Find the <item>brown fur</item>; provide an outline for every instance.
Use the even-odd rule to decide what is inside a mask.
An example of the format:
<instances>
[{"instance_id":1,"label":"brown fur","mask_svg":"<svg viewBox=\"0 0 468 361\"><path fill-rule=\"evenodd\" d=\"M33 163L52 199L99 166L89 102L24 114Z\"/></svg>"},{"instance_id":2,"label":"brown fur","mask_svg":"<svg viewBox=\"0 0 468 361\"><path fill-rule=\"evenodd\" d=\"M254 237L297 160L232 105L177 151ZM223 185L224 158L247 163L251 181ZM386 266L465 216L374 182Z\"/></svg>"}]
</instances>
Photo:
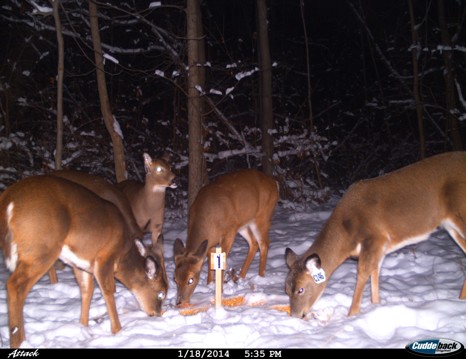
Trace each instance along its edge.
<instances>
[{"instance_id":1,"label":"brown fur","mask_svg":"<svg viewBox=\"0 0 468 361\"><path fill-rule=\"evenodd\" d=\"M102 199L92 192L77 184L61 178L52 176L35 176L19 181L4 191L0 197L0 237L3 241L3 250L6 264L14 268L6 284L8 295L8 306L10 337L10 347L17 348L25 338L23 314L23 306L27 295L32 287L54 263L59 257L73 267L82 294L81 323L87 326L90 304L94 288L93 274L100 287L106 303L111 323L112 332L117 333L121 328L114 301L114 276L135 294L143 310L150 315L160 315L162 302L167 291L167 286L162 279L162 273L151 256L147 256L143 244L130 240L127 228L121 214L115 205ZM79 261L67 259L62 251L68 248ZM17 262L11 262L13 257L17 253Z\"/></svg>"},{"instance_id":2,"label":"brown fur","mask_svg":"<svg viewBox=\"0 0 468 361\"><path fill-rule=\"evenodd\" d=\"M315 284L307 267L309 257L313 254L318 255L327 278L349 257L354 256L359 257L357 283L349 315L359 314L364 287L369 277L371 278L371 299L373 303L379 303L379 276L381 263L385 255L406 245L421 241L440 226L444 227L466 254L466 157L465 152L453 152L435 156L400 169L383 176L358 182L351 186L338 204L316 240L303 256L298 256L290 249L286 249L286 261L289 268L289 273L286 280L286 291L290 297L291 315L298 317L304 317L325 289L327 282ZM459 297L465 298L465 284Z\"/></svg>"},{"instance_id":3,"label":"brown fur","mask_svg":"<svg viewBox=\"0 0 468 361\"><path fill-rule=\"evenodd\" d=\"M249 251L241 271L241 278L245 276L256 252L260 247L260 264L259 275L263 276L265 272L267 254L270 240L268 234L274 209L278 200L278 189L275 180L258 171L251 169L231 173L221 176L201 189L189 211L189 219L187 243L185 247L180 239L176 240L174 246L174 255L176 267L175 278L178 290L177 303L188 303L193 292L198 282L202 266L207 255L219 243L228 256L236 235L238 231L249 243ZM212 271L208 272L208 282L212 281ZM257 231L260 239L256 238L255 231ZM251 224L255 222L255 228Z\"/></svg>"},{"instance_id":4,"label":"brown fur","mask_svg":"<svg viewBox=\"0 0 468 361\"><path fill-rule=\"evenodd\" d=\"M123 191L129 202L136 220L140 228L146 232L151 232L152 236L152 240L154 248L163 247L158 242L159 236L161 235L164 221L165 199L165 189L168 187L175 188L174 180L175 176L168 162L168 158L152 159L149 155L145 153L144 158L146 174L145 183L129 180L123 181L117 185ZM155 186L161 189L157 192L153 191Z\"/></svg>"}]
</instances>

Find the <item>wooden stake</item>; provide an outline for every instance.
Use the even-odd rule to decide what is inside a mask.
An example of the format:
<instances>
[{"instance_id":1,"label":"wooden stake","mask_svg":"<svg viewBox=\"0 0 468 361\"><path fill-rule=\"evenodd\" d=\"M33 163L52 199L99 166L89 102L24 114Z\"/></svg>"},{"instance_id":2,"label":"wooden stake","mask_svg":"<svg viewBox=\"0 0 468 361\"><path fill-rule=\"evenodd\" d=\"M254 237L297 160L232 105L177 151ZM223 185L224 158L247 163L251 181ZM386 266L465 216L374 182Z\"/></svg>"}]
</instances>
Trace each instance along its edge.
<instances>
[{"instance_id":1,"label":"wooden stake","mask_svg":"<svg viewBox=\"0 0 468 361\"><path fill-rule=\"evenodd\" d=\"M211 254L211 269L215 271L215 307L218 308L222 307L222 294L223 276L223 272L226 268L226 253L222 251L222 247L216 247L215 252Z\"/></svg>"}]
</instances>

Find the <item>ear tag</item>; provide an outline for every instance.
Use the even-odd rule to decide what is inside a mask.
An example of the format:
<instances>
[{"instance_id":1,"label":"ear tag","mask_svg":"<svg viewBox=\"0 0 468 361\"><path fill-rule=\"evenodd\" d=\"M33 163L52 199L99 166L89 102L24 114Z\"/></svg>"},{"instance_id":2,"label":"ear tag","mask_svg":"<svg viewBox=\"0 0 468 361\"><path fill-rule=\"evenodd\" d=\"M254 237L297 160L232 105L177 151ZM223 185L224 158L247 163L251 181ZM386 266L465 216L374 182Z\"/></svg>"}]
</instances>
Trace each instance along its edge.
<instances>
[{"instance_id":1,"label":"ear tag","mask_svg":"<svg viewBox=\"0 0 468 361\"><path fill-rule=\"evenodd\" d=\"M313 278L315 283L318 284L322 283L326 281L326 276L325 272L322 268L318 268L314 266L312 270L311 274Z\"/></svg>"}]
</instances>

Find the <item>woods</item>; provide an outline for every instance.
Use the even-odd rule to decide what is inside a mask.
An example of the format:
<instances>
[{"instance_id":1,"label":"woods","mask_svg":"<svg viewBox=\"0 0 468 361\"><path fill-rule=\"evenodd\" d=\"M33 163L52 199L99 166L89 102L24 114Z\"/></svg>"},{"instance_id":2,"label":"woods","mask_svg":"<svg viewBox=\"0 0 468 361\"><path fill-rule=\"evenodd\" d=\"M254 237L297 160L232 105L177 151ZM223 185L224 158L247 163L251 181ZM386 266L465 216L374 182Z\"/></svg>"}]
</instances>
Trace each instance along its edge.
<instances>
[{"instance_id":1,"label":"woods","mask_svg":"<svg viewBox=\"0 0 468 361\"><path fill-rule=\"evenodd\" d=\"M8 0L1 7L1 26L4 42L0 72L0 168L2 188L27 175L43 173L61 167L87 171L115 181L127 178L142 179L142 152L157 156L168 153L181 184L176 193L170 192L168 201L180 205L212 177L233 170L249 167L262 169L281 180L282 199L307 205L324 200L330 188L344 188L354 181L387 172L424 156L465 147L465 3L453 1L428 2L419 0L378 3L353 0L322 3L279 0L230 1L196 0L161 2L81 2L69 0L15 2Z\"/></svg>"}]
</instances>

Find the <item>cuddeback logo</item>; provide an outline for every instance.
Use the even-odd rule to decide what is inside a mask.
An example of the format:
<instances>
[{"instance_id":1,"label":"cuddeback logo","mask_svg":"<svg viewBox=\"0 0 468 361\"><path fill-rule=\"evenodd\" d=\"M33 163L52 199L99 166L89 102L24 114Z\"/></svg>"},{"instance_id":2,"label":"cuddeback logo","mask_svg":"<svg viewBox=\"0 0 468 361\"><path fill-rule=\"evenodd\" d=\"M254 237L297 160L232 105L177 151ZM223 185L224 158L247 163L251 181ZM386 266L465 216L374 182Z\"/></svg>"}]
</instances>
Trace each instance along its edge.
<instances>
[{"instance_id":1,"label":"cuddeback logo","mask_svg":"<svg viewBox=\"0 0 468 361\"><path fill-rule=\"evenodd\" d=\"M411 352L419 355L434 356L442 356L450 354L458 353L464 349L464 345L460 342L448 339L431 339L425 340L417 341L410 343L406 346L406 349Z\"/></svg>"}]
</instances>

